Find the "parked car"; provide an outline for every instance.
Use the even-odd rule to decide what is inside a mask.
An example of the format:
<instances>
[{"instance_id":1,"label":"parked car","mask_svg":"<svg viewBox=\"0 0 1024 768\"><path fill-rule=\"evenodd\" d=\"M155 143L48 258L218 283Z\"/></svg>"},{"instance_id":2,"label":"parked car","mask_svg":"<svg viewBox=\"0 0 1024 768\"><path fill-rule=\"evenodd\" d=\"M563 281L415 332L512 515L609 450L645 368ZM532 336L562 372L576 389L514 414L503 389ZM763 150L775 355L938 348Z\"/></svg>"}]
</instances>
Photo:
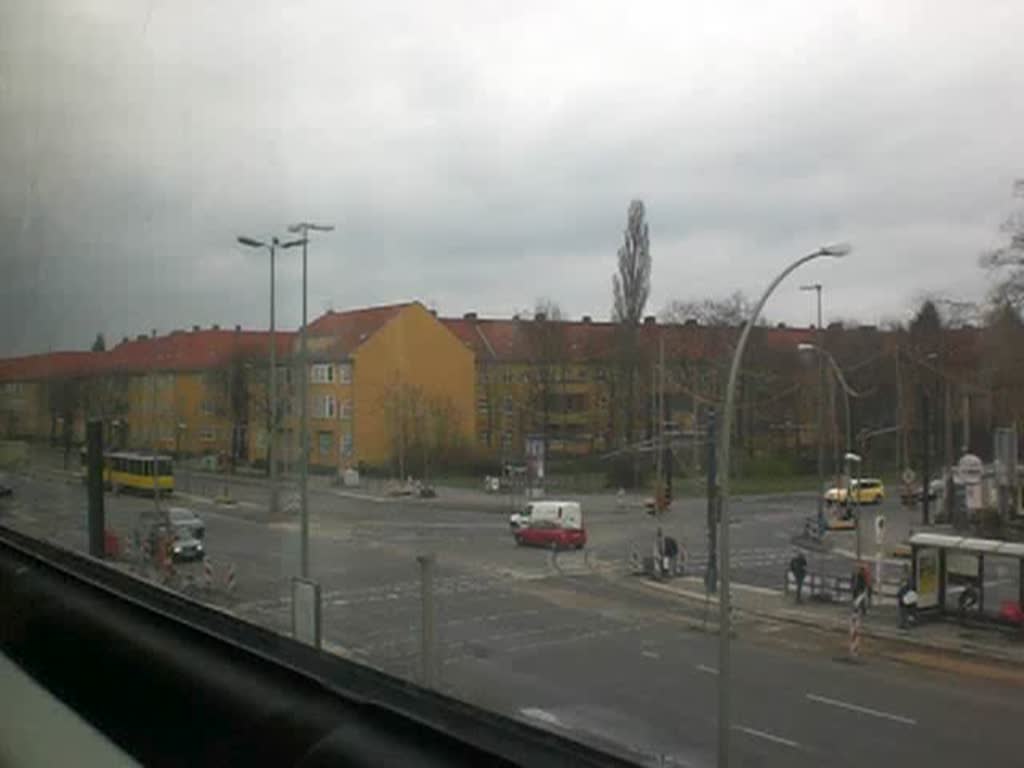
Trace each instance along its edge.
<instances>
[{"instance_id":1,"label":"parked car","mask_svg":"<svg viewBox=\"0 0 1024 768\"><path fill-rule=\"evenodd\" d=\"M884 485L880 479L873 478L852 479L850 486L851 495L850 502L862 505L879 504L884 500L885 494ZM846 505L848 491L846 487L832 487L825 492L824 499L827 505Z\"/></svg>"},{"instance_id":2,"label":"parked car","mask_svg":"<svg viewBox=\"0 0 1024 768\"><path fill-rule=\"evenodd\" d=\"M584 528L578 527L569 528L549 520L538 520L516 531L514 537L517 545L538 546L557 550L568 549L580 549L586 545L586 532Z\"/></svg>"},{"instance_id":3,"label":"parked car","mask_svg":"<svg viewBox=\"0 0 1024 768\"><path fill-rule=\"evenodd\" d=\"M509 518L509 524L513 531L530 526L535 522L546 521L553 521L565 527L582 527L582 509L578 502L570 501L546 500L528 503L522 510L512 513Z\"/></svg>"},{"instance_id":4,"label":"parked car","mask_svg":"<svg viewBox=\"0 0 1024 768\"><path fill-rule=\"evenodd\" d=\"M192 510L182 507L170 507L167 514L170 524L176 531L181 530L185 530L195 539L202 540L205 535L205 526L203 521L199 515Z\"/></svg>"},{"instance_id":5,"label":"parked car","mask_svg":"<svg viewBox=\"0 0 1024 768\"><path fill-rule=\"evenodd\" d=\"M200 540L196 538L185 528L176 528L172 545L172 557L174 561L181 561L202 560L205 556L205 552L203 544Z\"/></svg>"}]
</instances>

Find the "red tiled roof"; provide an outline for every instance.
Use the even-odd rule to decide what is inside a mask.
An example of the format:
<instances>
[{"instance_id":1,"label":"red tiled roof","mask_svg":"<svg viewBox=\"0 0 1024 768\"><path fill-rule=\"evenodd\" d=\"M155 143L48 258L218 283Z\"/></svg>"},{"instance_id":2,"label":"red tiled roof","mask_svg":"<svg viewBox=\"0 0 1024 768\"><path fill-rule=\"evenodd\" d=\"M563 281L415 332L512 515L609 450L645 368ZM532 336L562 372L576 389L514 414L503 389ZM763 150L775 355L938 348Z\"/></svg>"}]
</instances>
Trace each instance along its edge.
<instances>
[{"instance_id":1,"label":"red tiled roof","mask_svg":"<svg viewBox=\"0 0 1024 768\"><path fill-rule=\"evenodd\" d=\"M270 331L210 330L191 331L177 331L165 336L123 342L104 353L95 353L97 357L93 362L93 372L142 372L154 370L202 370L222 366L237 358L265 359L270 353ZM295 333L290 331L275 331L276 350L280 360L287 357Z\"/></svg>"},{"instance_id":2,"label":"red tiled roof","mask_svg":"<svg viewBox=\"0 0 1024 768\"><path fill-rule=\"evenodd\" d=\"M442 318L441 322L477 355L477 359L510 362L526 362L537 357L535 337L531 334L538 326L535 320L455 318ZM736 328L687 325L644 324L638 326L639 342L643 355L657 355L661 338L665 339L665 354L670 358L704 359L718 357L732 347L737 332ZM575 362L606 360L613 358L617 350L619 326L611 322L541 321L549 324L555 333L561 334L568 360ZM813 339L814 329L796 328L759 328L757 337L772 347L794 346Z\"/></svg>"},{"instance_id":3,"label":"red tiled roof","mask_svg":"<svg viewBox=\"0 0 1024 768\"><path fill-rule=\"evenodd\" d=\"M321 351L332 356L346 356L402 311L418 302L401 303L340 312L329 311L313 321L308 326L308 335L315 337L330 337L333 341Z\"/></svg>"},{"instance_id":4,"label":"red tiled roof","mask_svg":"<svg viewBox=\"0 0 1024 768\"><path fill-rule=\"evenodd\" d=\"M61 351L13 358L0 359L0 381L25 381L55 377L73 376L88 368L89 362L94 353L83 351Z\"/></svg>"},{"instance_id":5,"label":"red tiled roof","mask_svg":"<svg viewBox=\"0 0 1024 768\"><path fill-rule=\"evenodd\" d=\"M179 331L163 336L126 341L104 352L69 351L0 360L0 380L27 380L94 375L109 373L137 373L172 370L201 370L223 366L238 357L260 359L269 356L270 334L266 331L211 330ZM278 331L276 337L277 354L283 359L288 356L294 332Z\"/></svg>"}]
</instances>

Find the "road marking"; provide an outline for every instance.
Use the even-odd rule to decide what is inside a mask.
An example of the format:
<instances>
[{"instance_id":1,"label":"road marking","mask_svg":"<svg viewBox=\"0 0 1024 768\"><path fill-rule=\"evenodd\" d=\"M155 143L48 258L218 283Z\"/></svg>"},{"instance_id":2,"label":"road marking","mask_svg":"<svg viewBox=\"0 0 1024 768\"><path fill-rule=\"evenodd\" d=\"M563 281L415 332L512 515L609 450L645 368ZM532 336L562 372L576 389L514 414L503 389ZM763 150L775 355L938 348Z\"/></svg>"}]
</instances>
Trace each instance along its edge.
<instances>
[{"instance_id":1,"label":"road marking","mask_svg":"<svg viewBox=\"0 0 1024 768\"><path fill-rule=\"evenodd\" d=\"M641 655L647 658L655 659L659 659L660 655L655 652L647 650L641 651Z\"/></svg>"},{"instance_id":2,"label":"road marking","mask_svg":"<svg viewBox=\"0 0 1024 768\"><path fill-rule=\"evenodd\" d=\"M717 668L708 666L703 664L696 665L697 670L710 674L716 675L720 674Z\"/></svg>"},{"instance_id":3,"label":"road marking","mask_svg":"<svg viewBox=\"0 0 1024 768\"><path fill-rule=\"evenodd\" d=\"M787 746L791 748L799 748L800 744L798 742L788 739L766 732L740 725L733 725L732 728L737 731L773 742Z\"/></svg>"},{"instance_id":4,"label":"road marking","mask_svg":"<svg viewBox=\"0 0 1024 768\"><path fill-rule=\"evenodd\" d=\"M916 725L917 721L915 719L854 704L809 693L805 696L809 700L881 718L890 720L908 725Z\"/></svg>"}]
</instances>

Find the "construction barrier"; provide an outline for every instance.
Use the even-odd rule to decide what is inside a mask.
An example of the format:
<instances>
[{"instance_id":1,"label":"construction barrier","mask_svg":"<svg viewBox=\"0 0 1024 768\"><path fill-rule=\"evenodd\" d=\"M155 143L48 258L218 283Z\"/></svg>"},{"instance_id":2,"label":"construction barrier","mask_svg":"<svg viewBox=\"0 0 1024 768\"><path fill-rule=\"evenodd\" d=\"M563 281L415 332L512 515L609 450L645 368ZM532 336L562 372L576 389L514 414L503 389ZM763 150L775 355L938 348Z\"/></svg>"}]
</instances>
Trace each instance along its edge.
<instances>
[{"instance_id":1,"label":"construction barrier","mask_svg":"<svg viewBox=\"0 0 1024 768\"><path fill-rule=\"evenodd\" d=\"M120 539L116 533L110 529L106 529L104 533L104 556L111 559L118 559L121 555L121 546Z\"/></svg>"},{"instance_id":2,"label":"construction barrier","mask_svg":"<svg viewBox=\"0 0 1024 768\"><path fill-rule=\"evenodd\" d=\"M225 586L225 588L228 594L233 594L235 589L236 577L235 567L233 563L228 565Z\"/></svg>"},{"instance_id":3,"label":"construction barrier","mask_svg":"<svg viewBox=\"0 0 1024 768\"><path fill-rule=\"evenodd\" d=\"M205 559L203 565L203 570L204 586L208 589L213 587L214 577L212 564L209 559Z\"/></svg>"}]
</instances>

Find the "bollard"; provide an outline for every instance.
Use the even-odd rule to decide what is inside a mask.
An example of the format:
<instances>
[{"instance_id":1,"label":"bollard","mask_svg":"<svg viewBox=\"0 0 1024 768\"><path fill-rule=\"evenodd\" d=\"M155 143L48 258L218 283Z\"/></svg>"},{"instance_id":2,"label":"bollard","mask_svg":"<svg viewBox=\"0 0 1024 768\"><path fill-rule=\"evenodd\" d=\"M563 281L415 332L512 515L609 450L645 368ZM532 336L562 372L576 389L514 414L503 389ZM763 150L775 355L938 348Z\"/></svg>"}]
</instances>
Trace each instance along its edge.
<instances>
[{"instance_id":1,"label":"bollard","mask_svg":"<svg viewBox=\"0 0 1024 768\"><path fill-rule=\"evenodd\" d=\"M210 589L212 587L214 579L212 564L209 559L204 559L203 574L204 572L204 585L206 589Z\"/></svg>"},{"instance_id":2,"label":"bollard","mask_svg":"<svg viewBox=\"0 0 1024 768\"><path fill-rule=\"evenodd\" d=\"M433 599L433 581L435 558L434 554L418 555L417 560L420 566L421 584L421 625L420 684L427 688L436 688L436 672L437 668L434 629L435 621Z\"/></svg>"},{"instance_id":3,"label":"bollard","mask_svg":"<svg viewBox=\"0 0 1024 768\"><path fill-rule=\"evenodd\" d=\"M229 595L233 595L235 587L236 578L235 567L233 563L230 563L227 570L225 589Z\"/></svg>"}]
</instances>

